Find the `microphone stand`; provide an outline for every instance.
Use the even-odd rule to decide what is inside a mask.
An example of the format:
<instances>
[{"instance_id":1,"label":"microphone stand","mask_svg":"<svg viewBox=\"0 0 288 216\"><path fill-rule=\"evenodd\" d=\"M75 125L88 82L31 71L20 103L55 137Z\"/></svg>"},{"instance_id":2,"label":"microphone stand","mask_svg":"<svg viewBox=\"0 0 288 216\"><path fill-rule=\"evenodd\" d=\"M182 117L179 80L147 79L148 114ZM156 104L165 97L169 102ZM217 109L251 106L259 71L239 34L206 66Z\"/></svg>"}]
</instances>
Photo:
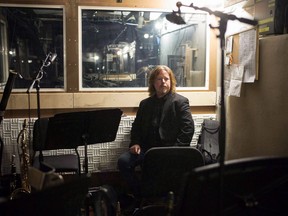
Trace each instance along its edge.
<instances>
[{"instance_id":1,"label":"microphone stand","mask_svg":"<svg viewBox=\"0 0 288 216\"><path fill-rule=\"evenodd\" d=\"M39 134L36 135L39 136L39 146L40 144L39 158L40 170L42 170L41 168L43 160L43 156L42 147L43 139L41 131L40 118L41 118L40 109L40 82L43 77L44 73L43 68L46 67L50 66L50 65L55 58L56 57L53 57L52 53L48 53L39 70L38 73L27 90L26 92L28 95L36 84L36 91L37 109L37 120L38 118L37 125ZM54 59L50 59L53 58L54 58Z\"/></svg>"},{"instance_id":2,"label":"microphone stand","mask_svg":"<svg viewBox=\"0 0 288 216\"><path fill-rule=\"evenodd\" d=\"M225 103L224 96L225 98L224 81L224 65L225 43L225 35L227 27L227 22L230 20L237 20L243 23L255 26L259 23L257 21L244 18L239 18L236 16L231 14L227 14L217 11L213 11L206 7L198 7L193 5L193 2L189 5L184 5L180 2L177 2L176 5L178 8L178 12L172 11L177 17L177 21L180 22L179 20L181 12L180 9L181 6L188 7L192 8L196 10L201 10L216 16L220 18L219 22L219 26L215 27L210 24L209 27L212 29L219 29L219 35L216 37L220 39L221 57L221 78L220 109L220 132L219 139L220 147L219 174L219 182L220 186L219 197L219 215L221 216L223 212L223 202L224 194L223 196L224 180L224 168L225 154L226 132L226 118ZM186 22L183 20L184 24Z\"/></svg>"}]
</instances>

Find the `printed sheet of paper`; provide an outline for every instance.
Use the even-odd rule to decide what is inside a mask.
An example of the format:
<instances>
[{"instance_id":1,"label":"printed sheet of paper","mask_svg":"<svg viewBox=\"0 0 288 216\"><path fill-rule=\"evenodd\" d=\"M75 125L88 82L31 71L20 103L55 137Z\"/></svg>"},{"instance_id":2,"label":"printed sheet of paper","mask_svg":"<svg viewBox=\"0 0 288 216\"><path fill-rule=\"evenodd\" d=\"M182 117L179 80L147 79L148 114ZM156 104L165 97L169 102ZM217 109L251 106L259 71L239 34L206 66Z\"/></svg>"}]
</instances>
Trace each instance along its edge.
<instances>
[{"instance_id":1,"label":"printed sheet of paper","mask_svg":"<svg viewBox=\"0 0 288 216\"><path fill-rule=\"evenodd\" d=\"M224 88L226 93L225 96L233 96L240 97L242 82L244 74L244 67L240 65L232 64L234 65L227 66L225 67L224 82Z\"/></svg>"},{"instance_id":2,"label":"printed sheet of paper","mask_svg":"<svg viewBox=\"0 0 288 216\"><path fill-rule=\"evenodd\" d=\"M245 65L243 82L246 83L253 83L255 80L257 71L256 70L256 60L255 60L257 49L256 44L257 46L257 37L255 36L256 32L255 30L251 30L241 33L239 36L239 45L241 48L239 51L239 64L241 65Z\"/></svg>"}]
</instances>

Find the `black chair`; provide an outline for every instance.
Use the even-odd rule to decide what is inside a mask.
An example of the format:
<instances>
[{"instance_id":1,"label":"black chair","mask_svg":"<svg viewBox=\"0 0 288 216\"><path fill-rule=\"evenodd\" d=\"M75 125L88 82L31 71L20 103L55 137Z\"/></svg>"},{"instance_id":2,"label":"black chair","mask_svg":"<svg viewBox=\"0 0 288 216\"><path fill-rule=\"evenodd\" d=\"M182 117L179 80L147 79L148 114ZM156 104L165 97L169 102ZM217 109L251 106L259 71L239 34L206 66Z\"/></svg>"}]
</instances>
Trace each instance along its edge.
<instances>
[{"instance_id":1,"label":"black chair","mask_svg":"<svg viewBox=\"0 0 288 216\"><path fill-rule=\"evenodd\" d=\"M188 216L192 215L197 216L207 215L236 216L254 216L287 215L288 209L288 157L257 157L253 158L249 158L227 161L220 168L220 164L213 164L197 168L185 176L183 186L181 190L175 216Z\"/></svg>"},{"instance_id":2,"label":"black chair","mask_svg":"<svg viewBox=\"0 0 288 216\"><path fill-rule=\"evenodd\" d=\"M39 157L41 152L48 150L56 150L63 149L63 151L66 149L70 149L75 152L75 154L71 153L67 154L55 155L47 155L43 154L43 162L52 166L55 170L55 172L62 173L76 173L80 175L81 173L80 157L77 148L79 146L69 146L68 144L58 143L53 138L54 143L48 143L48 136L54 136L54 134L48 134L49 118L40 118L35 121L33 129L33 150L35 155L33 159L33 166L40 169L40 162Z\"/></svg>"},{"instance_id":3,"label":"black chair","mask_svg":"<svg viewBox=\"0 0 288 216\"><path fill-rule=\"evenodd\" d=\"M174 205L175 205L183 179L185 173L190 171L195 168L204 165L204 159L202 153L194 147L160 147L158 148L153 148L147 151L144 157L144 160L142 168L141 183L141 201L140 208L136 211L135 215L140 215L145 212L154 211L161 211L166 214L169 209L172 210Z\"/></svg>"}]
</instances>

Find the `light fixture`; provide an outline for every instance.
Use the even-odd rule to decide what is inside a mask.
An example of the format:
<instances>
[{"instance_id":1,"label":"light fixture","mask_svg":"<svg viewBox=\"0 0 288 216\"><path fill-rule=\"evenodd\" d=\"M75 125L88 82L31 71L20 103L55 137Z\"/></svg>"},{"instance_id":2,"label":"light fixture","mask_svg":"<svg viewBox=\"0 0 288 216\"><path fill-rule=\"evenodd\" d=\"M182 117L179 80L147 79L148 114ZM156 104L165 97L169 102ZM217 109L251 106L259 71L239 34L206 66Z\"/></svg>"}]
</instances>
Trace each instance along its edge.
<instances>
[{"instance_id":1,"label":"light fixture","mask_svg":"<svg viewBox=\"0 0 288 216\"><path fill-rule=\"evenodd\" d=\"M178 7L178 11L174 11L170 14L168 14L166 15L166 19L172 23L179 25L183 24L187 24L186 23L182 17L181 16L181 12L180 8L182 5L182 3L181 2L177 2L176 5Z\"/></svg>"}]
</instances>

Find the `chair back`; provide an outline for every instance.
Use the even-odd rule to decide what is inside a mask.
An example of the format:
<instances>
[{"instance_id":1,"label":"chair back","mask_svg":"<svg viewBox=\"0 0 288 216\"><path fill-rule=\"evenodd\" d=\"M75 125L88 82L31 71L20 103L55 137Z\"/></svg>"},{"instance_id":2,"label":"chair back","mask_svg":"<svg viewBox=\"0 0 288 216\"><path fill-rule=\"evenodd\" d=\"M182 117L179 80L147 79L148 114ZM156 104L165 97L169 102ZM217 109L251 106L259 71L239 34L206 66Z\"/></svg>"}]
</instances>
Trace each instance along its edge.
<instances>
[{"instance_id":1,"label":"chair back","mask_svg":"<svg viewBox=\"0 0 288 216\"><path fill-rule=\"evenodd\" d=\"M46 144L45 146L47 132L49 120L49 118L39 118L41 119L37 119L34 123L33 130L33 150L36 151L45 150L49 150L51 149L46 149Z\"/></svg>"},{"instance_id":2,"label":"chair back","mask_svg":"<svg viewBox=\"0 0 288 216\"><path fill-rule=\"evenodd\" d=\"M70 143L68 139L63 141L61 133L60 135L61 131L57 131L53 130L54 125L52 124L51 123L51 118L40 118L35 121L33 129L33 149L34 151L47 150L68 149L75 149L79 146L77 145L76 145L74 141ZM82 141L79 141L79 145L81 145ZM61 137L62 138L57 139L59 137Z\"/></svg>"},{"instance_id":3,"label":"chair back","mask_svg":"<svg viewBox=\"0 0 288 216\"><path fill-rule=\"evenodd\" d=\"M45 156L43 159L43 161L55 168L56 172L76 172L80 174L81 167L80 160L80 156L78 150L78 146L72 145L68 142L63 142L57 139L58 135L61 131L58 131L57 135L54 130L52 134L50 129L54 126L50 124L51 118L40 118L35 121L33 129L33 149L34 153L33 160L33 167L40 167L39 157L41 157L36 156L36 152L48 150L69 149L73 149L75 153L57 155Z\"/></svg>"},{"instance_id":4,"label":"chair back","mask_svg":"<svg viewBox=\"0 0 288 216\"><path fill-rule=\"evenodd\" d=\"M163 195L167 195L170 190L177 196L180 186L182 182L182 178L186 172L190 172L194 168L204 165L204 160L203 156L200 151L195 148L191 147L159 147L155 148L152 148L145 153L143 165L142 170L142 184L141 188L143 197L158 197Z\"/></svg>"}]
</instances>

